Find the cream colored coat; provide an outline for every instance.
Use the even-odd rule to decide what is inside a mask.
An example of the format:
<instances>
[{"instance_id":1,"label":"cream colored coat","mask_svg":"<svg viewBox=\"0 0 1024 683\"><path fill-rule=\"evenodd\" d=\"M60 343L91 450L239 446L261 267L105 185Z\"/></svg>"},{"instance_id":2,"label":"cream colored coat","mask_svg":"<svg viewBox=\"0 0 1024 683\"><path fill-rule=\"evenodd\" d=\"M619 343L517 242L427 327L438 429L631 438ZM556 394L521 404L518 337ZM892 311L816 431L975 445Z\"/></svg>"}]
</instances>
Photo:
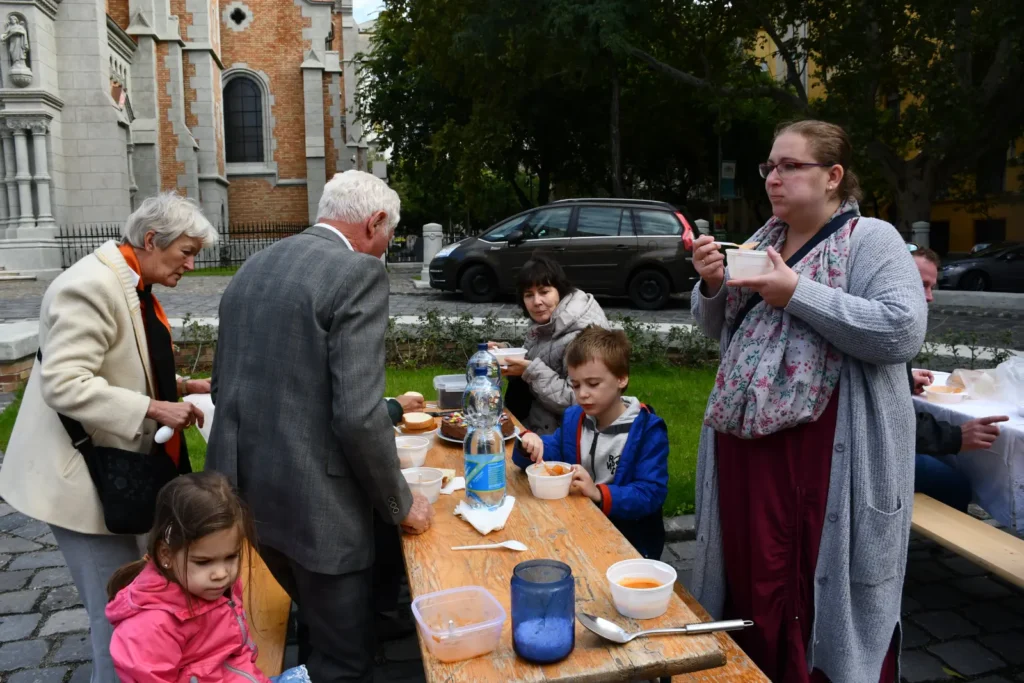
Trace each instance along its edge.
<instances>
[{"instance_id":1,"label":"cream colored coat","mask_svg":"<svg viewBox=\"0 0 1024 683\"><path fill-rule=\"evenodd\" d=\"M154 385L135 277L114 242L108 242L57 277L45 292L41 306L39 341L44 361L35 363L0 472L0 496L15 509L31 517L81 533L107 534L99 499L85 463L58 418L58 411L81 422L95 443L148 454L158 425L145 417Z\"/></svg>"}]
</instances>

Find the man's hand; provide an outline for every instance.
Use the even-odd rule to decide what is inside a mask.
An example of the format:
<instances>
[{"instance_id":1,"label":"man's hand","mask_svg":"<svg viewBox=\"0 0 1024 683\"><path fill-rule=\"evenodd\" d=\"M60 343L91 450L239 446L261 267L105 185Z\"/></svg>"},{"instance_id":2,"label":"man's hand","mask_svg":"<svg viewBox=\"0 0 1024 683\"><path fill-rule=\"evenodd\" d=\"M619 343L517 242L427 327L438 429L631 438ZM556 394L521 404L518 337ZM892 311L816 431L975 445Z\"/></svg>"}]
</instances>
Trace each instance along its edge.
<instances>
[{"instance_id":1,"label":"man's hand","mask_svg":"<svg viewBox=\"0 0 1024 683\"><path fill-rule=\"evenodd\" d=\"M934 382L934 376L932 372L928 370L914 369L912 372L914 384L913 393L915 395L921 395L924 391L924 387L929 386Z\"/></svg>"},{"instance_id":2,"label":"man's hand","mask_svg":"<svg viewBox=\"0 0 1024 683\"><path fill-rule=\"evenodd\" d=\"M543 461L544 445L542 439L534 433L531 432L519 437L523 448L534 463Z\"/></svg>"},{"instance_id":3,"label":"man's hand","mask_svg":"<svg viewBox=\"0 0 1024 683\"><path fill-rule=\"evenodd\" d=\"M602 495L589 473L583 466L578 464L573 466L573 476L570 489L573 492L586 496L596 503L601 502Z\"/></svg>"},{"instance_id":4,"label":"man's hand","mask_svg":"<svg viewBox=\"0 0 1024 683\"><path fill-rule=\"evenodd\" d=\"M405 519L401 522L401 526L404 532L413 535L420 534L428 530L431 526L434 515L433 509L426 497L420 494L413 494L413 502Z\"/></svg>"},{"instance_id":5,"label":"man's hand","mask_svg":"<svg viewBox=\"0 0 1024 683\"><path fill-rule=\"evenodd\" d=\"M402 408L403 413L422 411L426 408L424 399L419 396L403 395L395 398Z\"/></svg>"},{"instance_id":6,"label":"man's hand","mask_svg":"<svg viewBox=\"0 0 1024 683\"><path fill-rule=\"evenodd\" d=\"M766 303L775 308L781 309L787 306L793 295L799 281L799 275L789 267L778 253L770 246L767 250L768 257L774 265L774 270L766 275L744 279L734 279L727 282L727 286L748 288L758 293Z\"/></svg>"},{"instance_id":7,"label":"man's hand","mask_svg":"<svg viewBox=\"0 0 1024 683\"><path fill-rule=\"evenodd\" d=\"M961 425L962 439L961 452L977 450L986 450L995 442L1000 433L999 427L993 423L1009 421L1007 416L992 416L970 420Z\"/></svg>"}]
</instances>

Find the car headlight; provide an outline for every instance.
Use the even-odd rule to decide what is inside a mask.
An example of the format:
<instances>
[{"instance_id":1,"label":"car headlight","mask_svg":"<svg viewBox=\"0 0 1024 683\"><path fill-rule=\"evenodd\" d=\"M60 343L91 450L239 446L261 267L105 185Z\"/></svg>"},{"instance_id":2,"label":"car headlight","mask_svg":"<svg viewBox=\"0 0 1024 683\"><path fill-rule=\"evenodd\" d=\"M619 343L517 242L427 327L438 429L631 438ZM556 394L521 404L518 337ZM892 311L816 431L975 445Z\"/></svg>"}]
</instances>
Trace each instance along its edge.
<instances>
[{"instance_id":1,"label":"car headlight","mask_svg":"<svg viewBox=\"0 0 1024 683\"><path fill-rule=\"evenodd\" d=\"M449 256L452 253L461 245L461 241L443 247L435 254L435 258L440 258Z\"/></svg>"},{"instance_id":2,"label":"car headlight","mask_svg":"<svg viewBox=\"0 0 1024 683\"><path fill-rule=\"evenodd\" d=\"M957 263L958 264L947 264L942 267L942 272L947 273L951 273L963 269L965 265Z\"/></svg>"}]
</instances>

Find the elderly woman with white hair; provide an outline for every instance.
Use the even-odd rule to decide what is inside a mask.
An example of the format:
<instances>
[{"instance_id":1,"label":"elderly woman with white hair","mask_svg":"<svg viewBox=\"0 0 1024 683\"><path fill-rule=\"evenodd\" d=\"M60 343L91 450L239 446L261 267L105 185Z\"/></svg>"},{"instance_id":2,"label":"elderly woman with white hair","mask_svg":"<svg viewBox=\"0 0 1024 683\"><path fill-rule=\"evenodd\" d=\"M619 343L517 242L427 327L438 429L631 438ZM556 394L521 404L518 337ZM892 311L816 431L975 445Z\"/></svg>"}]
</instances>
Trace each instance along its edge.
<instances>
[{"instance_id":1,"label":"elderly woman with white hair","mask_svg":"<svg viewBox=\"0 0 1024 683\"><path fill-rule=\"evenodd\" d=\"M176 375L170 326L151 285L176 286L185 272L193 269L196 253L217 241L217 233L195 203L170 192L146 199L125 223L121 245L110 240L63 272L51 283L42 300L39 329L39 350L0 473L0 496L18 511L49 524L90 617L94 683L117 682L108 649L112 630L103 613L107 602L106 584L115 569L140 557L138 537L153 520L137 507L126 521L124 501L107 496L97 460L120 448L120 457L153 458L141 466L150 468L127 479L127 500L155 502L154 477L168 479L191 470L182 429L204 420L200 409L178 399L182 394L209 392L209 380L180 381ZM176 430L169 440L159 445L154 437L162 425Z\"/></svg>"}]
</instances>

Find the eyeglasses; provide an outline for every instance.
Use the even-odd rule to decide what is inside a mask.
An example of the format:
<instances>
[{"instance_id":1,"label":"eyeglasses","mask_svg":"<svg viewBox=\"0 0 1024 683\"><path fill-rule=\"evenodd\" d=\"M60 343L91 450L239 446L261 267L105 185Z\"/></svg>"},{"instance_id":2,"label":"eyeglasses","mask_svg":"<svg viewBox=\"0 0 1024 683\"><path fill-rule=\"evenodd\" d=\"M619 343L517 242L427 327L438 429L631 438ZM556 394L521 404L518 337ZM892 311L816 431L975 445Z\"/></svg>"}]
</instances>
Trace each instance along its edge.
<instances>
[{"instance_id":1,"label":"eyeglasses","mask_svg":"<svg viewBox=\"0 0 1024 683\"><path fill-rule=\"evenodd\" d=\"M767 179L773 170L777 171L780 177L785 177L796 171L800 170L806 167L830 167L834 164L817 163L811 162L798 162L788 161L777 164L769 162L758 164L759 171L762 178Z\"/></svg>"}]
</instances>

